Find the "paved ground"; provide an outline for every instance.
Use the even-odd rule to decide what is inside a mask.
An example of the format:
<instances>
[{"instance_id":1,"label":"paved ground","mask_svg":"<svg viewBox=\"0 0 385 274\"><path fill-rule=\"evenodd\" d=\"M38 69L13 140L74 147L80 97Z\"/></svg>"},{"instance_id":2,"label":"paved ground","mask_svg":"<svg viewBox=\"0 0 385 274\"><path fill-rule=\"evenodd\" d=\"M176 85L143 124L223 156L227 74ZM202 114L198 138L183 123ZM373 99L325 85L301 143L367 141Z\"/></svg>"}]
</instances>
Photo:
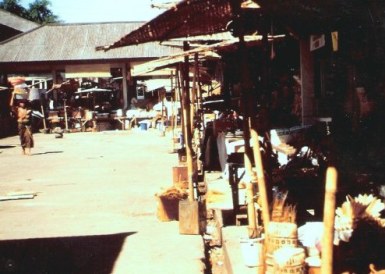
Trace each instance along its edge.
<instances>
[{"instance_id":1,"label":"paved ground","mask_svg":"<svg viewBox=\"0 0 385 274\"><path fill-rule=\"evenodd\" d=\"M154 195L162 189L172 185L172 166L177 165L177 155L170 153L172 147L171 138L161 137L158 131L135 132L135 130L91 133L77 133L65 134L63 139L57 139L51 134L35 134L36 147L32 151L32 156L22 156L17 137L0 139L0 195L5 195L11 192L36 192L37 196L32 199L0 201L0 273L54 273L98 273L142 273L162 273L189 274L202 273L204 250L201 235L179 235L179 222L160 222L156 217L156 201Z\"/></svg>"},{"instance_id":2,"label":"paved ground","mask_svg":"<svg viewBox=\"0 0 385 274\"><path fill-rule=\"evenodd\" d=\"M247 223L243 222L238 226L235 225L235 221L231 216L233 206L232 199L231 189L227 179L223 177L222 173L218 172L215 172L206 174L206 179L208 187L209 197L209 202L207 206L208 209L219 209L224 213L222 214L224 224L222 228L222 251L224 255L224 263L221 267L212 268L221 274L225 273L228 274L246 274L259 273L259 268L254 266L248 266L247 263L256 261L251 257L254 250L245 249L245 255L243 252L241 244L241 239L244 239L248 237ZM240 190L239 199L240 201L244 201L245 197L245 193ZM258 257L256 253L254 257Z\"/></svg>"}]
</instances>

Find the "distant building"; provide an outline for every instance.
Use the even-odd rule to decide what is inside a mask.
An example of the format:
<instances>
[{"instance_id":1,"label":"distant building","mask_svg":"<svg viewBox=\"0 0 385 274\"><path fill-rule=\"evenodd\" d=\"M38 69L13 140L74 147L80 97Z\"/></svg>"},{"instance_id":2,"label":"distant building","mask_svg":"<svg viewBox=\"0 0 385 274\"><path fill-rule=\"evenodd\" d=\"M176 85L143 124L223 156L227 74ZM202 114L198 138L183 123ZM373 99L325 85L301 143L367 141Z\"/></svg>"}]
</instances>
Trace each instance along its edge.
<instances>
[{"instance_id":1,"label":"distant building","mask_svg":"<svg viewBox=\"0 0 385 274\"><path fill-rule=\"evenodd\" d=\"M29 31L40 26L39 24L20 17L16 15L2 9L0 9L0 42L15 36L22 33Z\"/></svg>"},{"instance_id":2,"label":"distant building","mask_svg":"<svg viewBox=\"0 0 385 274\"><path fill-rule=\"evenodd\" d=\"M21 75L26 77L33 83L33 78L40 79L44 78L50 81L46 86L40 88L49 89L55 84L59 84L66 80L86 78L92 79L103 78L121 78L121 96L122 108L128 108L131 98L136 96L135 80L130 74L130 70L134 65L174 54L182 50L178 48L160 45L158 41L134 46L128 46L106 52L95 50L96 46L103 44L110 44L126 34L140 27L144 22L107 22L105 23L84 23L68 24L60 23L56 24L36 25L28 31L15 36L0 43L0 78L5 79L13 75ZM150 78L157 76L146 76Z\"/></svg>"}]
</instances>

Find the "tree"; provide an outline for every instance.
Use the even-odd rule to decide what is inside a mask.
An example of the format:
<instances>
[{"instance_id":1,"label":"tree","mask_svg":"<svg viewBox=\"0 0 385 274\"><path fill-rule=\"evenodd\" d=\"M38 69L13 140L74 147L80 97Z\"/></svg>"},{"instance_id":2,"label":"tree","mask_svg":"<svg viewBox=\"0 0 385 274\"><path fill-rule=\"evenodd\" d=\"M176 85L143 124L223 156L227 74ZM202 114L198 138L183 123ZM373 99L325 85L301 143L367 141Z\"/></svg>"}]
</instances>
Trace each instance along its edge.
<instances>
[{"instance_id":1,"label":"tree","mask_svg":"<svg viewBox=\"0 0 385 274\"><path fill-rule=\"evenodd\" d=\"M53 13L49 8L52 3L48 0L35 0L34 2L30 3L28 9L24 8L20 3L20 0L2 0L0 3L0 8L8 11L23 18L27 19L40 24L49 23L60 22L58 16Z\"/></svg>"},{"instance_id":2,"label":"tree","mask_svg":"<svg viewBox=\"0 0 385 274\"><path fill-rule=\"evenodd\" d=\"M2 0L4 1L0 2L0 8L10 12L21 17L26 18L27 18L28 15L26 14L28 13L26 9L19 3L21 1L19 0Z\"/></svg>"},{"instance_id":3,"label":"tree","mask_svg":"<svg viewBox=\"0 0 385 274\"><path fill-rule=\"evenodd\" d=\"M51 3L49 0L35 0L34 2L29 4L28 15L28 16L30 20L41 24L46 23L51 23L58 22L58 16L53 14L53 12L47 7L51 5Z\"/></svg>"}]
</instances>

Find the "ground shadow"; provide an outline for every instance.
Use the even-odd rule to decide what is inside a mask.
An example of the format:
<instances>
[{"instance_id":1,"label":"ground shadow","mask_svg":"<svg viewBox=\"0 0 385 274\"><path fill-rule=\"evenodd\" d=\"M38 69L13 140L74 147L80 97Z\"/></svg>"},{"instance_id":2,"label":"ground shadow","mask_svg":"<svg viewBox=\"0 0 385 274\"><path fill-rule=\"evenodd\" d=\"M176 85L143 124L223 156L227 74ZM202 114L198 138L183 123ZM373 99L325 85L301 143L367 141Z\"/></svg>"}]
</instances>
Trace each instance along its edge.
<instances>
[{"instance_id":1,"label":"ground shadow","mask_svg":"<svg viewBox=\"0 0 385 274\"><path fill-rule=\"evenodd\" d=\"M33 153L30 155L35 156L36 156L48 154L56 154L63 153L63 151L50 151L46 152L38 153Z\"/></svg>"},{"instance_id":2,"label":"ground shadow","mask_svg":"<svg viewBox=\"0 0 385 274\"><path fill-rule=\"evenodd\" d=\"M17 146L11 145L0 145L0 149L7 149L14 148Z\"/></svg>"},{"instance_id":3,"label":"ground shadow","mask_svg":"<svg viewBox=\"0 0 385 274\"><path fill-rule=\"evenodd\" d=\"M136 232L107 235L55 238L50 238L0 241L0 273L35 274L89 274L94 273L103 274L107 274L111 273L115 262L122 248L125 238Z\"/></svg>"}]
</instances>

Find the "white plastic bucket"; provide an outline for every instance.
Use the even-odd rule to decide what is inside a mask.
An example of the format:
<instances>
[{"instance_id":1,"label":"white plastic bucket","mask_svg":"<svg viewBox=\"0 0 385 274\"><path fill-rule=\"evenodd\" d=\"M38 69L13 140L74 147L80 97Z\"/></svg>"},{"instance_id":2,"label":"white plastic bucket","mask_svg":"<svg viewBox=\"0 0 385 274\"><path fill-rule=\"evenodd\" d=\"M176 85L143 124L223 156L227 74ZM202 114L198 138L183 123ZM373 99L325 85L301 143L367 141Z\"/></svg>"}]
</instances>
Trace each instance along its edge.
<instances>
[{"instance_id":1,"label":"white plastic bucket","mask_svg":"<svg viewBox=\"0 0 385 274\"><path fill-rule=\"evenodd\" d=\"M244 262L246 266L251 267L255 267L262 266L263 264L263 238L258 238L252 239L246 238L242 238L240 241L241 246L241 250L243 257Z\"/></svg>"}]
</instances>

